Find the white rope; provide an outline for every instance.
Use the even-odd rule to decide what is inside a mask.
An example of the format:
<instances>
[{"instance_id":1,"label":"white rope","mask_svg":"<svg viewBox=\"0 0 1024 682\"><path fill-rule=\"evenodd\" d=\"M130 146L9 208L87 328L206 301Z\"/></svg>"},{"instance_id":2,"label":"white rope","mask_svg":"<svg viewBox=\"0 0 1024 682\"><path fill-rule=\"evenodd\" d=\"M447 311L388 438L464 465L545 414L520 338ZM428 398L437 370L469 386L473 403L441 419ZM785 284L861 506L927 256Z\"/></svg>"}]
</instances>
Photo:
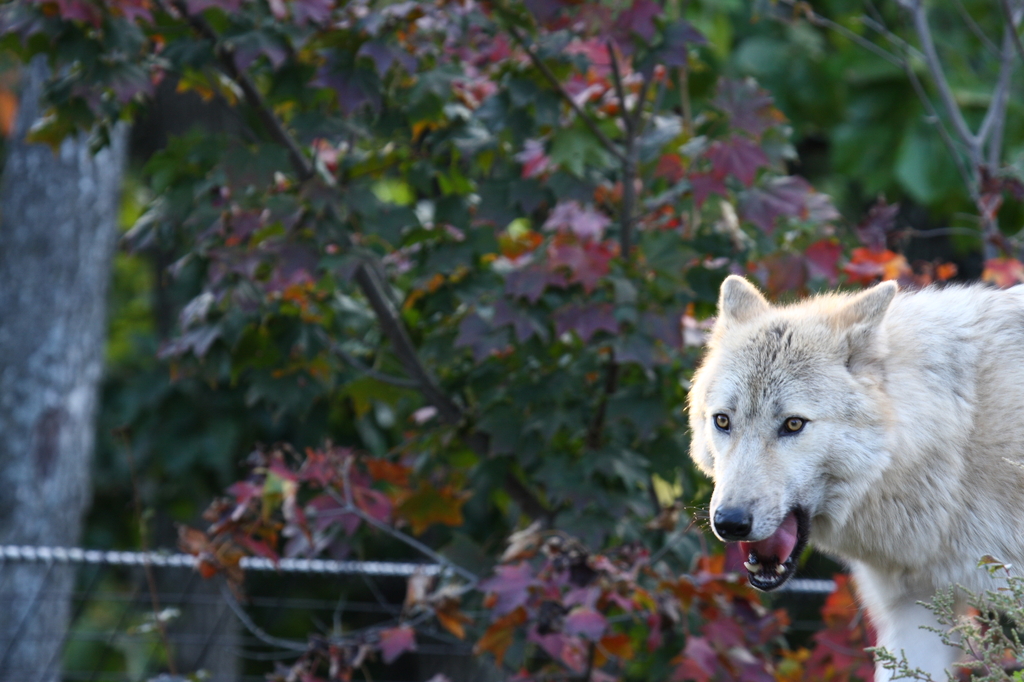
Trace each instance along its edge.
<instances>
[{"instance_id":1,"label":"white rope","mask_svg":"<svg viewBox=\"0 0 1024 682\"><path fill-rule=\"evenodd\" d=\"M106 565L173 567L194 568L197 558L189 554L158 552L103 551L73 548L0 545L0 561ZM389 577L408 577L418 573L437 576L442 570L437 564L421 564L404 562L353 561L283 558L276 563L269 559L260 557L246 557L241 559L240 565L243 570L252 571L338 575L363 575ZM807 579L797 578L787 582L777 591L804 594L831 594L835 589L835 582L827 579Z\"/></svg>"},{"instance_id":2,"label":"white rope","mask_svg":"<svg viewBox=\"0 0 1024 682\"><path fill-rule=\"evenodd\" d=\"M75 564L172 567L192 568L196 565L197 557L188 554L159 552L135 552L90 550L79 548L47 547L0 545L0 562L31 562ZM395 562L361 561L342 561L310 559L282 558L276 563L269 559L260 557L243 557L240 562L242 570L289 573L326 574L359 574L375 576L409 577L417 573L436 575L442 571L439 565Z\"/></svg>"}]
</instances>

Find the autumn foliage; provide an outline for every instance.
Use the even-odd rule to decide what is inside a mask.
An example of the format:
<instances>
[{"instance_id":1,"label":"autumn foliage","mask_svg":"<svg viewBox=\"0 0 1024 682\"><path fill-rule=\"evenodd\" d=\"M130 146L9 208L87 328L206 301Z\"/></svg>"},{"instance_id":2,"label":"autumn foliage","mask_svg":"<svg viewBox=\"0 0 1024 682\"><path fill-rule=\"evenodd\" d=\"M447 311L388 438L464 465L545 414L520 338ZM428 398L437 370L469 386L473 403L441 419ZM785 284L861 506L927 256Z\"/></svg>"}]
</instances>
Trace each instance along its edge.
<instances>
[{"instance_id":1,"label":"autumn foliage","mask_svg":"<svg viewBox=\"0 0 1024 682\"><path fill-rule=\"evenodd\" d=\"M685 396L723 277L746 273L776 299L890 279L920 287L956 276L951 263L907 260L898 206L882 199L862 218L844 219L828 197L790 169L795 157L786 118L758 82L725 74L708 37L714 23L649 0L515 2L324 0L43 0L0 7L4 46L24 60L43 53L54 66L46 116L31 132L37 141L56 143L73 131L90 130L99 146L115 121L136 116L162 82L225 108L233 124L173 138L144 167L150 202L124 240L126 248L168 259L161 276L194 289L160 355L172 379L244 395L245 405L294 426L287 444L254 447L245 476L207 511L208 528L182 528L181 546L198 556L204 576L222 572L242 586L241 556L416 558L441 567L440 574L414 577L399 619L326 643L321 639L279 679L347 680L368 661L392 662L416 647L418 627L429 621L473 645L511 679L851 680L871 677L862 647L869 637L841 577L810 651L787 647L786 620L709 551L698 519L710 487L687 463ZM1009 256L987 261L984 278L1001 286L1024 280L1024 265ZM1006 178L988 178L980 191L992 216L1021 187ZM488 560L460 567L446 557L459 545Z\"/></svg>"}]
</instances>

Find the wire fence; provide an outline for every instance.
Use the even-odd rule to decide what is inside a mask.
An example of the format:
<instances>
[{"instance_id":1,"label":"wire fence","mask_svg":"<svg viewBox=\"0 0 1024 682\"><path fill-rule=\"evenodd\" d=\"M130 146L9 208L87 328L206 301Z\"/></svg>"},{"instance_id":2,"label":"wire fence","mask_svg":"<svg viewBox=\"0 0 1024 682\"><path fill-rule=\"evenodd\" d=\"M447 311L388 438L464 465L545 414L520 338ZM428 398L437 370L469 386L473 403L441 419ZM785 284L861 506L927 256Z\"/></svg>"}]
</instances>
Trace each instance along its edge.
<instances>
[{"instance_id":1,"label":"wire fence","mask_svg":"<svg viewBox=\"0 0 1024 682\"><path fill-rule=\"evenodd\" d=\"M170 667L184 673L205 670L209 682L262 682L275 665L287 665L305 650L309 634L329 636L393 622L401 612L407 579L415 574L438 575L443 571L437 564L360 561L244 558L240 564L246 573L245 598L239 599L221 579L203 580L195 569L195 556L165 552L122 552L53 547L0 546L0 589L13 569L29 567L41 574L40 588L28 593L3 592L12 603L0 604L0 615L60 608L70 602L69 627L48 633L33 632L23 623L0 637L0 672L11 651L28 637L52 639L53 658L14 678L26 682L54 680L93 682L138 682L149 680ZM440 630L427 628L419 635L416 656L407 656L382 671L385 677L374 676L374 682L404 682L427 679L439 671L459 682L490 679L474 657L470 646ZM832 580L794 579L786 586L790 599L818 601L835 588ZM78 571L71 591L55 588L50 576L73 567ZM804 629L818 624L806 621Z\"/></svg>"}]
</instances>

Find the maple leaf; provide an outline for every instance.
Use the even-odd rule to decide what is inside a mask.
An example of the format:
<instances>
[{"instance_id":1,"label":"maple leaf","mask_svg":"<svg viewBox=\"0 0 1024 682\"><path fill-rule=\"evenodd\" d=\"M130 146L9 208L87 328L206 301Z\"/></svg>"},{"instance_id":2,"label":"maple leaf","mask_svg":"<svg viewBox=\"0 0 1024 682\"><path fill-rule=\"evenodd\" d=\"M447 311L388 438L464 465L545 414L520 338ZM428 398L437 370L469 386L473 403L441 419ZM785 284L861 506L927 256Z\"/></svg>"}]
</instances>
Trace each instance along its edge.
<instances>
[{"instance_id":1,"label":"maple leaf","mask_svg":"<svg viewBox=\"0 0 1024 682\"><path fill-rule=\"evenodd\" d=\"M806 248L804 252L808 275L813 278L822 278L828 281L830 285L835 285L839 276L838 261L842 251L842 247L836 239L827 238L815 242Z\"/></svg>"},{"instance_id":2,"label":"maple leaf","mask_svg":"<svg viewBox=\"0 0 1024 682\"><path fill-rule=\"evenodd\" d=\"M545 174L552 169L553 166L545 151L543 143L539 140L533 139L529 139L525 141L523 150L513 157L522 164L521 177L526 178L530 178Z\"/></svg>"},{"instance_id":3,"label":"maple leaf","mask_svg":"<svg viewBox=\"0 0 1024 682\"><path fill-rule=\"evenodd\" d=\"M688 178L691 185L691 189L696 207L699 209L703 206L708 196L713 193L725 198L728 191L722 178L710 173L691 173Z\"/></svg>"},{"instance_id":4,"label":"maple leaf","mask_svg":"<svg viewBox=\"0 0 1024 682\"><path fill-rule=\"evenodd\" d=\"M363 486L353 485L352 488L353 501L357 507L374 518L386 523L390 521L392 513L392 503L384 493Z\"/></svg>"},{"instance_id":5,"label":"maple leaf","mask_svg":"<svg viewBox=\"0 0 1024 682\"><path fill-rule=\"evenodd\" d=\"M1002 288L1007 288L1024 281L1024 265L1019 260L1012 258L993 258L985 261L982 280Z\"/></svg>"},{"instance_id":6,"label":"maple leaf","mask_svg":"<svg viewBox=\"0 0 1024 682\"><path fill-rule=\"evenodd\" d=\"M380 647L385 664L390 664L404 653L416 650L415 630L411 627L405 625L380 631Z\"/></svg>"},{"instance_id":7,"label":"maple leaf","mask_svg":"<svg viewBox=\"0 0 1024 682\"><path fill-rule=\"evenodd\" d=\"M880 278L884 280L894 280L911 273L911 269L904 256L888 250L876 251L867 248L862 247L852 250L850 262L844 266L843 271L848 277L852 283L867 285Z\"/></svg>"},{"instance_id":8,"label":"maple leaf","mask_svg":"<svg viewBox=\"0 0 1024 682\"><path fill-rule=\"evenodd\" d=\"M856 226L855 231L860 242L865 246L876 251L882 251L886 249L887 237L894 227L896 218L900 207L898 203L888 204L883 197L879 196L875 203L869 210L866 217Z\"/></svg>"},{"instance_id":9,"label":"maple leaf","mask_svg":"<svg viewBox=\"0 0 1024 682\"><path fill-rule=\"evenodd\" d=\"M381 459L366 459L364 463L371 476L374 480L382 480L396 486L407 486L411 469L407 466Z\"/></svg>"},{"instance_id":10,"label":"maple leaf","mask_svg":"<svg viewBox=\"0 0 1024 682\"><path fill-rule=\"evenodd\" d=\"M632 50L632 38L635 34L645 42L650 42L655 34L655 28L654 19L662 14L662 8L652 0L633 0L632 4L617 17L614 28L615 39L624 53L629 54Z\"/></svg>"},{"instance_id":11,"label":"maple leaf","mask_svg":"<svg viewBox=\"0 0 1024 682\"><path fill-rule=\"evenodd\" d=\"M494 306L494 312L491 323L497 328L508 324L512 327L516 338L519 343L523 343L536 334L546 341L547 333L525 312L505 299L499 299Z\"/></svg>"},{"instance_id":12,"label":"maple leaf","mask_svg":"<svg viewBox=\"0 0 1024 682\"><path fill-rule=\"evenodd\" d=\"M475 645L473 651L476 656L484 652L490 652L495 656L496 664L501 667L505 653L514 640L516 629L527 621L527 613L524 607L520 606L514 610L498 619L491 624Z\"/></svg>"},{"instance_id":13,"label":"maple leaf","mask_svg":"<svg viewBox=\"0 0 1024 682\"><path fill-rule=\"evenodd\" d=\"M620 328L614 316L614 309L611 303L602 303L577 304L572 303L558 309L553 313L556 329L556 334L560 336L569 331L575 332L584 343L588 342L593 335L599 331L605 331L611 334L616 334Z\"/></svg>"},{"instance_id":14,"label":"maple leaf","mask_svg":"<svg viewBox=\"0 0 1024 682\"><path fill-rule=\"evenodd\" d=\"M679 181L685 174L685 170L680 155L673 153L667 153L660 156L654 172L655 177L664 178L673 184Z\"/></svg>"},{"instance_id":15,"label":"maple leaf","mask_svg":"<svg viewBox=\"0 0 1024 682\"><path fill-rule=\"evenodd\" d=\"M666 66L687 66L689 58L689 48L693 45L702 45L707 43L705 36L687 21L680 19L672 22L666 26L663 32L663 42L657 51L658 61Z\"/></svg>"},{"instance_id":16,"label":"maple leaf","mask_svg":"<svg viewBox=\"0 0 1024 682\"><path fill-rule=\"evenodd\" d=\"M758 138L768 129L785 121L785 117L773 105L773 100L769 93L758 86L752 78L745 79L722 79L719 83L716 95L713 101L714 106L729 116L731 126L744 131Z\"/></svg>"},{"instance_id":17,"label":"maple leaf","mask_svg":"<svg viewBox=\"0 0 1024 682\"><path fill-rule=\"evenodd\" d=\"M505 276L505 292L508 296L525 298L531 303L536 303L549 283L549 272L541 265L531 265L526 267L508 272Z\"/></svg>"},{"instance_id":18,"label":"maple leaf","mask_svg":"<svg viewBox=\"0 0 1024 682\"><path fill-rule=\"evenodd\" d=\"M480 590L494 596L493 603L489 606L498 616L509 612L526 603L529 596L529 588L537 583L532 569L529 564L522 562L517 564L507 565L500 565L494 568L495 576L484 580L480 584Z\"/></svg>"},{"instance_id":19,"label":"maple leaf","mask_svg":"<svg viewBox=\"0 0 1024 682\"><path fill-rule=\"evenodd\" d=\"M600 240L604 230L611 222L608 217L589 206L583 207L576 201L560 201L554 208L542 227L547 230L569 231L582 239L589 239Z\"/></svg>"},{"instance_id":20,"label":"maple leaf","mask_svg":"<svg viewBox=\"0 0 1024 682\"><path fill-rule=\"evenodd\" d=\"M580 606L571 610L565 618L563 626L563 632L568 635L582 635L593 642L601 638L608 626L608 621L601 613L591 607Z\"/></svg>"},{"instance_id":21,"label":"maple leaf","mask_svg":"<svg viewBox=\"0 0 1024 682\"><path fill-rule=\"evenodd\" d=\"M462 507L471 493L458 491L451 486L436 487L425 481L421 481L418 488L413 491L402 491L396 494L395 513L410 523L414 534L419 535L432 525L437 524L452 526L459 526L463 524Z\"/></svg>"},{"instance_id":22,"label":"maple leaf","mask_svg":"<svg viewBox=\"0 0 1024 682\"><path fill-rule=\"evenodd\" d=\"M695 682L710 682L719 666L717 654L705 638L690 635L687 639L684 651L672 661L678 665L672 676L673 681L693 680Z\"/></svg>"},{"instance_id":23,"label":"maple leaf","mask_svg":"<svg viewBox=\"0 0 1024 682\"><path fill-rule=\"evenodd\" d=\"M474 361L478 363L482 362L492 355L504 350L508 346L507 335L503 332L494 333L489 323L476 313L471 313L463 318L458 327L458 334L454 344L456 348L470 348L473 353Z\"/></svg>"},{"instance_id":24,"label":"maple leaf","mask_svg":"<svg viewBox=\"0 0 1024 682\"><path fill-rule=\"evenodd\" d=\"M209 8L217 8L222 10L229 15L238 12L242 4L242 0L186 0L186 5L190 14L198 14Z\"/></svg>"},{"instance_id":25,"label":"maple leaf","mask_svg":"<svg viewBox=\"0 0 1024 682\"><path fill-rule=\"evenodd\" d=\"M787 176L768 180L762 187L751 189L744 193L740 206L740 213L744 219L756 225L769 235L773 231L777 218L781 216L803 219L808 218L808 200L814 191L807 181L797 176Z\"/></svg>"},{"instance_id":26,"label":"maple leaf","mask_svg":"<svg viewBox=\"0 0 1024 682\"><path fill-rule=\"evenodd\" d=\"M617 633L600 638L599 644L602 649L609 654L625 660L630 660L635 656L635 652L632 646L631 639L626 633Z\"/></svg>"},{"instance_id":27,"label":"maple leaf","mask_svg":"<svg viewBox=\"0 0 1024 682\"><path fill-rule=\"evenodd\" d=\"M590 293L610 269L610 261L616 255L617 245L608 243L588 241L582 242L572 239L563 239L561 235L554 239L548 248L548 265L552 271L565 267L569 272L569 283L580 283L586 291Z\"/></svg>"},{"instance_id":28,"label":"maple leaf","mask_svg":"<svg viewBox=\"0 0 1024 682\"><path fill-rule=\"evenodd\" d=\"M733 136L726 141L716 141L709 149L707 155L712 167L712 174L721 180L727 175L732 175L748 188L752 185L759 169L770 164L769 160L760 146L745 137Z\"/></svg>"},{"instance_id":29,"label":"maple leaf","mask_svg":"<svg viewBox=\"0 0 1024 682\"><path fill-rule=\"evenodd\" d=\"M443 601L442 605L435 609L435 616L441 625L459 639L465 639L465 625L473 622L471 618L458 609L458 601L453 599Z\"/></svg>"}]
</instances>

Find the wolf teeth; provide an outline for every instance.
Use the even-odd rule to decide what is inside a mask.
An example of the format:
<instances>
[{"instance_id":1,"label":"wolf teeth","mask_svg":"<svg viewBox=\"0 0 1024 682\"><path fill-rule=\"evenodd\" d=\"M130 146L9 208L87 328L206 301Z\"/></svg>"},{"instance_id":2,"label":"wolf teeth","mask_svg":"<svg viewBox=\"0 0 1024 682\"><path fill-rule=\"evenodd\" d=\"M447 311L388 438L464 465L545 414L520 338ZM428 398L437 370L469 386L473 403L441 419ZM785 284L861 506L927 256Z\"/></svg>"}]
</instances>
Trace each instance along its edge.
<instances>
[{"instance_id":1,"label":"wolf teeth","mask_svg":"<svg viewBox=\"0 0 1024 682\"><path fill-rule=\"evenodd\" d=\"M760 573L762 568L759 564L748 561L744 563L745 568L751 573L756 574Z\"/></svg>"},{"instance_id":2,"label":"wolf teeth","mask_svg":"<svg viewBox=\"0 0 1024 682\"><path fill-rule=\"evenodd\" d=\"M776 573L780 575L784 574L787 570L785 565L784 564L780 564L776 566Z\"/></svg>"}]
</instances>

